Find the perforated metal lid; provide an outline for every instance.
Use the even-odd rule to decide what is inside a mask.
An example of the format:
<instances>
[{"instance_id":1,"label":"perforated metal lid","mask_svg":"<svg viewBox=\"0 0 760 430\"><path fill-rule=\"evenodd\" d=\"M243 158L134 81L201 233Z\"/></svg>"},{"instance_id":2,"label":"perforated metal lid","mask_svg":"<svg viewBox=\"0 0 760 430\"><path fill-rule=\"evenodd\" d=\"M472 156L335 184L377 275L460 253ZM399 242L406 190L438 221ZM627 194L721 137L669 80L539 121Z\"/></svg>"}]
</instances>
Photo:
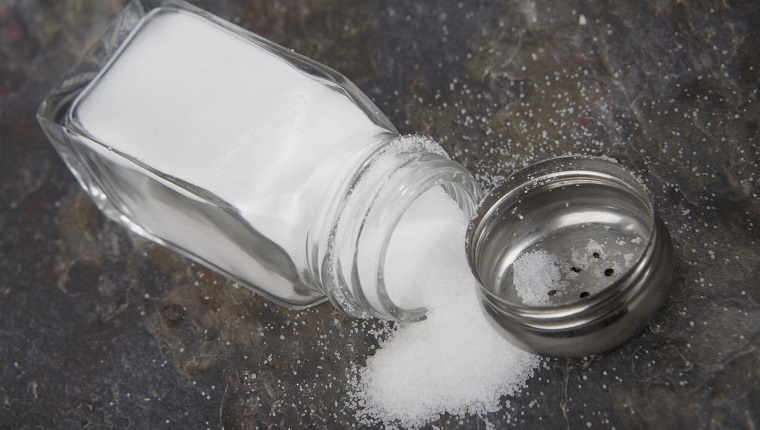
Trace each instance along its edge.
<instances>
[{"instance_id":1,"label":"perforated metal lid","mask_svg":"<svg viewBox=\"0 0 760 430\"><path fill-rule=\"evenodd\" d=\"M616 163L606 159L580 156L549 159L517 172L489 194L481 203L468 231L467 246L469 263L480 284L479 294L484 312L497 330L511 342L531 352L555 356L578 356L601 352L617 346L638 332L647 323L666 297L673 270L672 244L667 229L656 213L648 193L635 176Z\"/></svg>"}]
</instances>

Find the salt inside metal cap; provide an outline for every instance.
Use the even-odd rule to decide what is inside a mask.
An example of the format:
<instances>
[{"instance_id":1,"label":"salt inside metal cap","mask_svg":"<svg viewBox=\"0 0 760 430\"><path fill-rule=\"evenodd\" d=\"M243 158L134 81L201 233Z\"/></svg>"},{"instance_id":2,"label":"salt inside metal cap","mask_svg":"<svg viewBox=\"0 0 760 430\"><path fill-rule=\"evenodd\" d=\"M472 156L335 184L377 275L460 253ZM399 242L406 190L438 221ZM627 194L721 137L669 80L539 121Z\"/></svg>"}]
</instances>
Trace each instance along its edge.
<instances>
[{"instance_id":1,"label":"salt inside metal cap","mask_svg":"<svg viewBox=\"0 0 760 430\"><path fill-rule=\"evenodd\" d=\"M510 342L530 352L552 356L580 356L603 352L624 342L643 328L662 304L668 292L673 270L673 249L667 229L655 211L649 193L632 174L618 164L607 159L581 156L551 158L515 173L481 202L476 216L470 224L467 236L468 263L480 283L479 294L482 307L493 326Z\"/></svg>"}]
</instances>

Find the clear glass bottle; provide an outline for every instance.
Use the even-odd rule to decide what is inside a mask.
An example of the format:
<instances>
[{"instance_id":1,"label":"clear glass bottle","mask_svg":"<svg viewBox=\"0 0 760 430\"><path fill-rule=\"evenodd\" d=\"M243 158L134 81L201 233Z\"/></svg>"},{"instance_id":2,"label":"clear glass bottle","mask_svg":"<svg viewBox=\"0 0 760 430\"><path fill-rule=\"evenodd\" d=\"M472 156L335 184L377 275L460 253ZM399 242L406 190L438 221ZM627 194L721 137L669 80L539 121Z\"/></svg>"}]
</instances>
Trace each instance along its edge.
<instances>
[{"instance_id":1,"label":"clear glass bottle","mask_svg":"<svg viewBox=\"0 0 760 430\"><path fill-rule=\"evenodd\" d=\"M424 309L402 309L394 305L385 292L383 277L386 248L399 218L417 197L434 187L442 187L471 218L482 195L471 175L431 140L418 136L403 136L362 92L339 73L183 2L172 0L137 0L130 3L88 53L45 98L38 111L38 119L48 138L100 210L132 231L179 252L278 303L297 310L328 300L351 316L369 316L407 321L424 318Z\"/></svg>"}]
</instances>

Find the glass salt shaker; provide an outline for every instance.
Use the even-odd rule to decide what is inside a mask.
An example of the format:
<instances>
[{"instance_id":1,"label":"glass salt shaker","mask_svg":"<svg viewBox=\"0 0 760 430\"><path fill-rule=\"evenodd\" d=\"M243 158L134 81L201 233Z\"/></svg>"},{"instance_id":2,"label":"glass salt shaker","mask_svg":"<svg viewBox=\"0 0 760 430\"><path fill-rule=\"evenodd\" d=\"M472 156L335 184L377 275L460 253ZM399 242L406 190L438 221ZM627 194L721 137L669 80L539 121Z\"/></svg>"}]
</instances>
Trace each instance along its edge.
<instances>
[{"instance_id":1,"label":"glass salt shaker","mask_svg":"<svg viewBox=\"0 0 760 430\"><path fill-rule=\"evenodd\" d=\"M433 187L442 187L471 218L482 193L470 174L429 138L402 135L359 89L337 72L183 2L171 0L136 0L129 4L95 45L41 104L37 115L43 130L92 200L108 217L136 233L168 247L289 308L305 308L327 300L349 315L408 321L424 318L425 309L400 309L385 294L382 274L388 241L401 215L417 197Z\"/></svg>"}]
</instances>

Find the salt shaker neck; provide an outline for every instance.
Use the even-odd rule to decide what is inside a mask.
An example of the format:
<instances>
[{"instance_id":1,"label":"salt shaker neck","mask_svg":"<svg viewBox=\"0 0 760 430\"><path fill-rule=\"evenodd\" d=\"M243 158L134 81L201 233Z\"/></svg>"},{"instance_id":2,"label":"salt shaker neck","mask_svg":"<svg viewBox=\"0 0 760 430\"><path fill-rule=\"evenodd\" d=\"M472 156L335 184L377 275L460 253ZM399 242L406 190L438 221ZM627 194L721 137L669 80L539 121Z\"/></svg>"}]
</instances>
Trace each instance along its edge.
<instances>
[{"instance_id":1,"label":"salt shaker neck","mask_svg":"<svg viewBox=\"0 0 760 430\"><path fill-rule=\"evenodd\" d=\"M450 160L440 146L430 139L422 136L400 136L388 140L382 148L371 156L357 174L351 188L342 201L337 217L332 222L328 241L328 251L320 268L321 284L328 299L337 307L352 316L363 317L367 316L404 321L423 320L426 311L422 308L403 309L395 305L388 295L384 284L385 260L390 239L401 217L418 197L435 187L440 187L459 205L467 219L472 217L482 192L470 173L460 164Z\"/></svg>"}]
</instances>

